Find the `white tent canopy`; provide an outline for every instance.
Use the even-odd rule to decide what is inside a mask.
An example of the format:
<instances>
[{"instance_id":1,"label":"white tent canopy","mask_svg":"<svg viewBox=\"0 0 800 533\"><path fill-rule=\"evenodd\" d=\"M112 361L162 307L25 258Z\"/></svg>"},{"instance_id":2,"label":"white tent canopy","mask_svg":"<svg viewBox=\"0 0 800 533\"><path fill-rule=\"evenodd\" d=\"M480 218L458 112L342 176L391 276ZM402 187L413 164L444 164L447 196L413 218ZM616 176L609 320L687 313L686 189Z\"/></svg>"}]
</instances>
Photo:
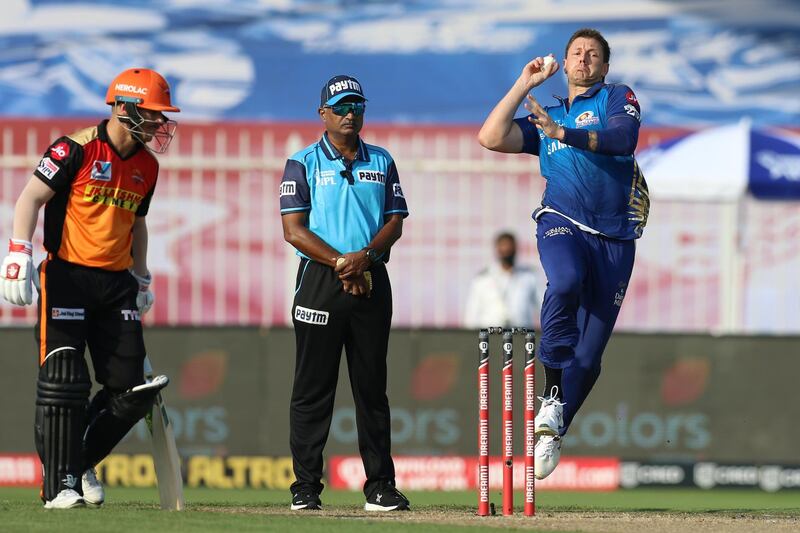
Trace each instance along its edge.
<instances>
[{"instance_id":1,"label":"white tent canopy","mask_svg":"<svg viewBox=\"0 0 800 533\"><path fill-rule=\"evenodd\" d=\"M743 196L747 189L750 151L750 124L746 120L736 124L707 129L681 139L673 144L669 143L649 148L636 156L647 182L651 197L657 200L716 201L734 201Z\"/></svg>"}]
</instances>

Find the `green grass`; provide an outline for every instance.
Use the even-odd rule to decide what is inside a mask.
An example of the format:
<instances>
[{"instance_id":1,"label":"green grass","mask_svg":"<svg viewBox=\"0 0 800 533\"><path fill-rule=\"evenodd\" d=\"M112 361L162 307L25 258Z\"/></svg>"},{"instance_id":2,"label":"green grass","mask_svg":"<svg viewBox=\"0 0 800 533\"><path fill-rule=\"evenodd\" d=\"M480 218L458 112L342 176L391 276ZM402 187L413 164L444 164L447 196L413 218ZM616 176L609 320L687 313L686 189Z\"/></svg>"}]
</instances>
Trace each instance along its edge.
<instances>
[{"instance_id":1,"label":"green grass","mask_svg":"<svg viewBox=\"0 0 800 533\"><path fill-rule=\"evenodd\" d=\"M363 496L356 492L326 491L323 495L327 516L316 516L312 513L292 514L288 512L289 496L287 491L186 489L187 512L175 513L159 511L156 489L107 488L107 504L101 509L86 508L67 511L47 511L43 509L34 489L2 488L0 492L0 531L144 531L148 533L164 531L223 531L354 532L367 531L385 533L399 531L442 533L476 531L488 522L473 520L476 498L474 492L407 492L415 511L428 511L427 523L410 520L415 514L395 513L378 521L358 511L363 504ZM713 491L641 489L608 493L544 492L537 494L537 505L541 512L569 514L584 511L625 511L647 513L677 512L782 516L800 520L800 499L797 492L768 493L750 490L717 490ZM527 528L524 522L495 520L491 525L502 525L504 531ZM499 510L501 499L497 493L492 496ZM521 494L516 494L516 501L521 512ZM438 512L444 518L437 523Z\"/></svg>"}]
</instances>

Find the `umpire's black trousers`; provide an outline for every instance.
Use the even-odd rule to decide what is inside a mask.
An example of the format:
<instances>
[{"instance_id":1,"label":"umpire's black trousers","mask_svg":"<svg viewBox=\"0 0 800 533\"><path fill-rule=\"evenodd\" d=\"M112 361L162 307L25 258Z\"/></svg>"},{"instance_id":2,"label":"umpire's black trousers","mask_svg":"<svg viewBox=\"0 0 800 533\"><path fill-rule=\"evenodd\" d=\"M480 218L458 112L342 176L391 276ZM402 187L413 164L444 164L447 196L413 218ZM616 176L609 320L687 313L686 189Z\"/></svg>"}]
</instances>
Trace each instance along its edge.
<instances>
[{"instance_id":1,"label":"umpire's black trousers","mask_svg":"<svg viewBox=\"0 0 800 533\"><path fill-rule=\"evenodd\" d=\"M293 493L306 489L321 493L323 486L320 481L323 471L323 451L330 428L342 349L345 349L352 392L354 397L359 447L367 478L364 488L366 496L383 481L394 481L395 472L390 453L391 444L390 411L386 394L387 378L386 362L392 311L391 286L383 263L372 266L373 288L370 297L358 297L345 293L341 282L332 268L303 258L298 271L293 309L293 320L296 336L296 365L290 412L290 442L296 479L291 488Z\"/></svg>"}]
</instances>

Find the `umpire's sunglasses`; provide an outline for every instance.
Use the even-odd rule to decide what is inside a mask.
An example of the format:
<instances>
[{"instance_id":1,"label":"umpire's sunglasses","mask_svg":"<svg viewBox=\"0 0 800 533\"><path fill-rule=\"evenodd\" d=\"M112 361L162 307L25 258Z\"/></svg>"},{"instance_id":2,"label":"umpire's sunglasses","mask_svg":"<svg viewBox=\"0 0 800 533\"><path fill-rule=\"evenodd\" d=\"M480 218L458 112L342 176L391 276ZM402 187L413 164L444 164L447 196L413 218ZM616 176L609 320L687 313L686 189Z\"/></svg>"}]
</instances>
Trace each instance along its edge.
<instances>
[{"instance_id":1,"label":"umpire's sunglasses","mask_svg":"<svg viewBox=\"0 0 800 533\"><path fill-rule=\"evenodd\" d=\"M360 116L364 114L366 106L365 102L349 102L347 103L340 103L329 106L323 106L330 109L331 109L333 113L339 116L345 116L352 112L354 116Z\"/></svg>"}]
</instances>

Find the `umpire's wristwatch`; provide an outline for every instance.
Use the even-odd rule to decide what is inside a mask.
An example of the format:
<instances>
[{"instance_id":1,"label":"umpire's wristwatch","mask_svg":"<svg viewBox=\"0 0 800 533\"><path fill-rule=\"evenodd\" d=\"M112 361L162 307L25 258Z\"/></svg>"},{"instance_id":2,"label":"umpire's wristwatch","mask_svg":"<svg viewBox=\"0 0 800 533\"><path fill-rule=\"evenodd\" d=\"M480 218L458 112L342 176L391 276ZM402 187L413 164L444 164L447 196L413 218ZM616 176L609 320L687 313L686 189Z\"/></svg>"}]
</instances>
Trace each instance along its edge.
<instances>
[{"instance_id":1,"label":"umpire's wristwatch","mask_svg":"<svg viewBox=\"0 0 800 533\"><path fill-rule=\"evenodd\" d=\"M368 259L369 259L371 263L376 263L378 260L378 254L374 249L370 248L365 248L364 250Z\"/></svg>"}]
</instances>

